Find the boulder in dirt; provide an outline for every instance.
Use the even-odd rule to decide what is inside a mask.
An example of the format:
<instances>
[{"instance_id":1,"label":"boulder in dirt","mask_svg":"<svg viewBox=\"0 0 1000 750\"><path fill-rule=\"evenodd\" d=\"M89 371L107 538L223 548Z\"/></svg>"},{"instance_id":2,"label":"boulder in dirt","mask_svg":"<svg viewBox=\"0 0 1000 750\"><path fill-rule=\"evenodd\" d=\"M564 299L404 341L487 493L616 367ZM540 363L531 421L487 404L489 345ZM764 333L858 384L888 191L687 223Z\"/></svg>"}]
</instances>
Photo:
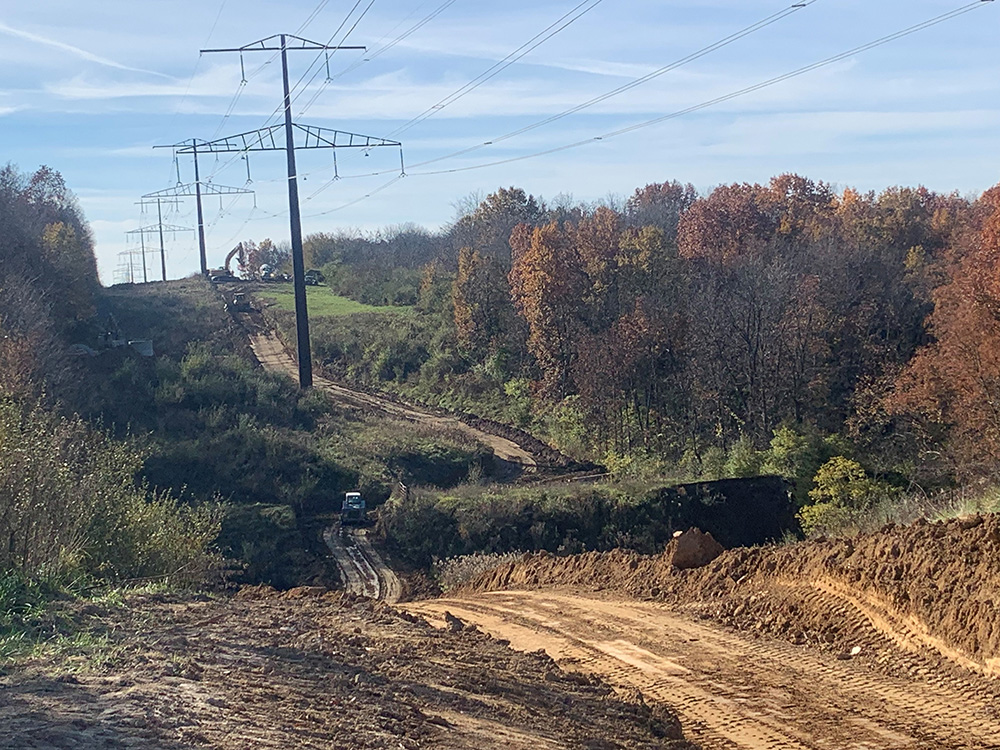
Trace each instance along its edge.
<instances>
[{"instance_id":1,"label":"boulder in dirt","mask_svg":"<svg viewBox=\"0 0 1000 750\"><path fill-rule=\"evenodd\" d=\"M675 536L668 547L671 565L679 569L688 569L700 567L708 564L722 553L724 549L713 537L711 533L703 532L697 528L691 528Z\"/></svg>"}]
</instances>

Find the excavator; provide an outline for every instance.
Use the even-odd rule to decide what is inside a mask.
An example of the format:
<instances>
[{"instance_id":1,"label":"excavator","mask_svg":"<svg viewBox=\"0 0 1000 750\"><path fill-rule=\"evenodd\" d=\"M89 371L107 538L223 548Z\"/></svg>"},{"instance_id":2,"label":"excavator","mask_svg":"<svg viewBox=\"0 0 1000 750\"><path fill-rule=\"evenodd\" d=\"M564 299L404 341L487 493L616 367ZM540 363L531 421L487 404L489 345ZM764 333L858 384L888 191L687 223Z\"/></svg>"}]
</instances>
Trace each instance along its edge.
<instances>
[{"instance_id":1,"label":"excavator","mask_svg":"<svg viewBox=\"0 0 1000 750\"><path fill-rule=\"evenodd\" d=\"M230 266L232 259L238 255L241 267L245 263L243 243L240 243L227 254L222 268L209 270L209 280L213 283L236 281L239 279L233 274Z\"/></svg>"}]
</instances>

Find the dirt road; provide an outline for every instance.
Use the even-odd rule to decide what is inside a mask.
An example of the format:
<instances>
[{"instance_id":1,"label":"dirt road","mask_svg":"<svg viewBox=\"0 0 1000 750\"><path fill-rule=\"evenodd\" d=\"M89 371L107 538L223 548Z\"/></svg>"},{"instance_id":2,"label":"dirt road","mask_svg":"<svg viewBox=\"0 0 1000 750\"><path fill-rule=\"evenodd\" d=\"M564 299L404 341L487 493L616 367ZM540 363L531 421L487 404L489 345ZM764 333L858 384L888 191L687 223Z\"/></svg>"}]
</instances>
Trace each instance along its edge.
<instances>
[{"instance_id":1,"label":"dirt road","mask_svg":"<svg viewBox=\"0 0 1000 750\"><path fill-rule=\"evenodd\" d=\"M648 700L662 702L677 712L686 736L707 750L801 748L818 749L1000 748L1000 707L995 684L939 669L916 665L913 674L894 675L874 670L861 659L755 635L743 634L654 603L604 600L588 595L543 591L507 591L477 594L405 605L409 612L427 617L434 625L445 626L445 611L511 642L513 647L526 651L545 650L560 666L595 674L622 688L637 688Z\"/></svg>"},{"instance_id":2,"label":"dirt road","mask_svg":"<svg viewBox=\"0 0 1000 750\"><path fill-rule=\"evenodd\" d=\"M345 591L354 595L382 601L393 605L400 599L402 592L400 580L390 568L386 566L381 557L374 549L368 539L366 530L346 527L337 524L324 531L324 540L330 549L340 572Z\"/></svg>"},{"instance_id":3,"label":"dirt road","mask_svg":"<svg viewBox=\"0 0 1000 750\"><path fill-rule=\"evenodd\" d=\"M623 750L689 750L669 712L614 693L608 685L559 671L545 655L519 653L477 631L440 631L377 602L306 588L283 592L250 588L231 598L137 594L123 605L79 605L63 615L81 620L84 637L43 650L16 666L4 662L0 675L0 746L6 750L73 748L77 750L303 749L328 750L510 750L616 748Z\"/></svg>"},{"instance_id":4,"label":"dirt road","mask_svg":"<svg viewBox=\"0 0 1000 750\"><path fill-rule=\"evenodd\" d=\"M454 417L438 415L371 394L351 389L319 376L314 376L314 386L328 393L338 401L360 408L378 411L405 421L415 422L436 429L464 434L469 438L490 447L499 459L522 467L526 471L535 471L537 463L531 453L513 441L473 427ZM297 365L273 332L259 332L251 335L251 345L255 355L262 366L269 370L297 377Z\"/></svg>"}]
</instances>

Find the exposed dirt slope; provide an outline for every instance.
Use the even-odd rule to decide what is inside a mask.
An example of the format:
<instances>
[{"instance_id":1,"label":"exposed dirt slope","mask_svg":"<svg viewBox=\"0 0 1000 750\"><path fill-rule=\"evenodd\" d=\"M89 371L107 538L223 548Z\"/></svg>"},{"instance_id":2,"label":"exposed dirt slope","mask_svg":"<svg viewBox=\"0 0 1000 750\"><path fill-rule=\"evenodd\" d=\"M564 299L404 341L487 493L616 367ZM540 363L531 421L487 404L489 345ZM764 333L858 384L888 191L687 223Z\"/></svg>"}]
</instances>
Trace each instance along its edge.
<instances>
[{"instance_id":1,"label":"exposed dirt slope","mask_svg":"<svg viewBox=\"0 0 1000 750\"><path fill-rule=\"evenodd\" d=\"M1000 518L974 517L945 523L892 527L854 539L728 551L703 568L680 572L670 565L671 550L654 557L619 551L563 557L537 553L500 567L445 598L405 606L442 624L445 610L525 649L543 648L563 666L599 675L617 685L638 688L649 700L662 702L678 713L687 736L709 750L784 748L1000 748L1000 629Z\"/></svg>"},{"instance_id":2,"label":"exposed dirt slope","mask_svg":"<svg viewBox=\"0 0 1000 750\"><path fill-rule=\"evenodd\" d=\"M27 667L0 676L0 746L7 748L307 748L460 748L464 749L539 748L687 748L669 711L617 696L605 683L560 671L546 655L518 653L477 630L439 631L377 603L309 589L296 589L281 595L269 590L248 589L236 599L214 601L161 597L134 598L125 609L92 608L88 617L108 642L100 651L84 646L77 653L89 654L91 669L80 671L83 659L73 653L38 659Z\"/></svg>"},{"instance_id":3,"label":"exposed dirt slope","mask_svg":"<svg viewBox=\"0 0 1000 750\"><path fill-rule=\"evenodd\" d=\"M976 516L959 520L894 527L857 538L728 551L704 568L678 572L669 563L669 555L645 556L620 551L561 558L537 554L495 570L472 585L476 590L580 585L681 604L745 629L765 630L835 650L856 642L862 633L874 629L903 650L988 676L1000 676L1000 517Z\"/></svg>"},{"instance_id":4,"label":"exposed dirt slope","mask_svg":"<svg viewBox=\"0 0 1000 750\"><path fill-rule=\"evenodd\" d=\"M861 657L852 658L751 633L739 633L660 603L614 600L548 590L481 593L408 605L409 609L443 625L444 613L467 620L527 651L543 648L562 666L594 674L624 688L638 688L648 701L666 704L679 715L686 736L708 750L847 749L942 750L948 748L994 749L1000 745L1000 697L990 684L946 675L924 667L921 674L893 675L870 668Z\"/></svg>"},{"instance_id":5,"label":"exposed dirt slope","mask_svg":"<svg viewBox=\"0 0 1000 750\"><path fill-rule=\"evenodd\" d=\"M512 440L477 428L455 417L438 415L379 396L348 388L320 376L314 376L314 386L327 392L337 400L359 408L372 410L448 432L457 432L490 447L499 459L522 466L527 470L534 470L537 465L535 458L530 452ZM267 369L297 377L297 365L287 352L279 339L271 332L258 332L251 335L251 345L259 362Z\"/></svg>"}]
</instances>

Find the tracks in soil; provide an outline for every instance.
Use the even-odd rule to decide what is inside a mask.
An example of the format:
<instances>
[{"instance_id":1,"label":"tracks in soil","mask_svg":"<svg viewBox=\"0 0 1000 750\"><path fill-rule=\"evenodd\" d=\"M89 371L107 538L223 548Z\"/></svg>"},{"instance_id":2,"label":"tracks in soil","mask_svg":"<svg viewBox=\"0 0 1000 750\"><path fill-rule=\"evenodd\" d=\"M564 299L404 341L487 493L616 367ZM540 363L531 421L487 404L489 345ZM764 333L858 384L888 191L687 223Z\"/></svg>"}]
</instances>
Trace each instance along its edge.
<instances>
[{"instance_id":1,"label":"tracks in soil","mask_svg":"<svg viewBox=\"0 0 1000 750\"><path fill-rule=\"evenodd\" d=\"M443 626L446 610L525 651L544 649L564 667L599 674L617 687L638 689L646 698L667 704L679 714L686 736L709 750L759 750L783 748L933 749L1000 747L1000 691L994 683L905 662L912 657L891 652L904 673L897 676L872 670L859 660L838 659L837 655L790 643L738 633L652 603L608 601L564 593L508 591L407 604L405 608Z\"/></svg>"},{"instance_id":2,"label":"tracks in soil","mask_svg":"<svg viewBox=\"0 0 1000 750\"><path fill-rule=\"evenodd\" d=\"M367 538L367 531L363 529L344 527L336 523L323 533L324 540L331 551L341 575L345 590L356 595L384 601L390 604L398 602L402 592L401 583L393 571L384 563Z\"/></svg>"}]
</instances>

